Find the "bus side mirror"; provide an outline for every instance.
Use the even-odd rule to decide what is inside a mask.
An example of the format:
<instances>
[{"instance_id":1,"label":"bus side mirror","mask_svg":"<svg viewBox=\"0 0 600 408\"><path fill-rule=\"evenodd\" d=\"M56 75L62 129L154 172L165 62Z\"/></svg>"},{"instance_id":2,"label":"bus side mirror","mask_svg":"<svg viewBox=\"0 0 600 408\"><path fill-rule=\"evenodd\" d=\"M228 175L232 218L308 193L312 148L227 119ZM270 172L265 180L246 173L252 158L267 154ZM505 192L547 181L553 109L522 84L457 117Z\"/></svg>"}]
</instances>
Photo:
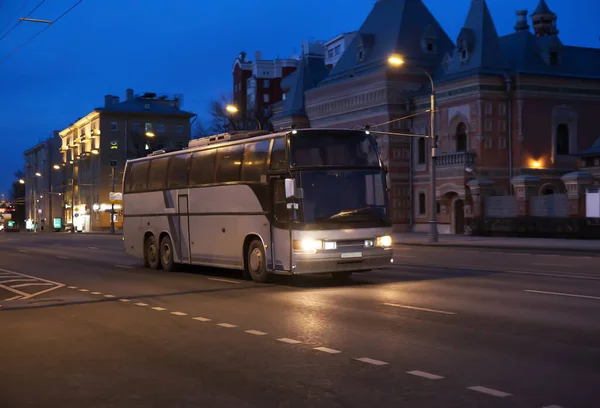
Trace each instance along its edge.
<instances>
[{"instance_id":1,"label":"bus side mirror","mask_svg":"<svg viewBox=\"0 0 600 408\"><path fill-rule=\"evenodd\" d=\"M295 180L290 178L291 179L285 179L285 189L286 199L292 198L295 197Z\"/></svg>"}]
</instances>

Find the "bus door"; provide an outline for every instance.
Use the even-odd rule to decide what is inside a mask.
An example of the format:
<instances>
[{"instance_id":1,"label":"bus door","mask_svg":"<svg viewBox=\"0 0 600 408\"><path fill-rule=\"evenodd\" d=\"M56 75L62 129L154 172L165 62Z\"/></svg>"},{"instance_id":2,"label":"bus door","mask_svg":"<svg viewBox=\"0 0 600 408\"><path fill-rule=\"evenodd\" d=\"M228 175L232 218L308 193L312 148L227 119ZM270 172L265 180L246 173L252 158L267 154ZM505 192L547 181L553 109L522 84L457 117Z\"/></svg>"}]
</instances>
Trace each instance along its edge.
<instances>
[{"instance_id":1,"label":"bus door","mask_svg":"<svg viewBox=\"0 0 600 408\"><path fill-rule=\"evenodd\" d=\"M189 216L189 212L188 195L179 195L178 198L179 227L178 248L181 255L181 263L190 263L190 239Z\"/></svg>"},{"instance_id":2,"label":"bus door","mask_svg":"<svg viewBox=\"0 0 600 408\"><path fill-rule=\"evenodd\" d=\"M270 177L271 212L270 216L271 226L271 264L270 266L273 271L286 271L291 272L291 225L289 221L289 211L287 208L287 203L285 189L285 175L280 175Z\"/></svg>"}]
</instances>

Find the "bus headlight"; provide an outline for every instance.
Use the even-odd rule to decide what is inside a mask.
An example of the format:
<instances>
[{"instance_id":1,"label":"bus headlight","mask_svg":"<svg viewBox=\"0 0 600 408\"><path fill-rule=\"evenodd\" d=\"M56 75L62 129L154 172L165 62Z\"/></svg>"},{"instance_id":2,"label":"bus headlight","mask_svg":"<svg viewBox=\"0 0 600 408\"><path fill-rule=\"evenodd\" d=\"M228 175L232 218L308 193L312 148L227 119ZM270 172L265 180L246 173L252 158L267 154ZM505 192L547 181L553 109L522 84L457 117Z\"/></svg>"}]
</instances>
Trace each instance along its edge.
<instances>
[{"instance_id":1,"label":"bus headlight","mask_svg":"<svg viewBox=\"0 0 600 408\"><path fill-rule=\"evenodd\" d=\"M309 239L304 239L300 241L294 241L294 245L293 246L295 250L298 250L308 252L315 252L315 251L323 248L323 241L319 240Z\"/></svg>"},{"instance_id":2,"label":"bus headlight","mask_svg":"<svg viewBox=\"0 0 600 408\"><path fill-rule=\"evenodd\" d=\"M390 236L383 236L377 238L376 245L379 247L388 247L392 246L392 237Z\"/></svg>"}]
</instances>

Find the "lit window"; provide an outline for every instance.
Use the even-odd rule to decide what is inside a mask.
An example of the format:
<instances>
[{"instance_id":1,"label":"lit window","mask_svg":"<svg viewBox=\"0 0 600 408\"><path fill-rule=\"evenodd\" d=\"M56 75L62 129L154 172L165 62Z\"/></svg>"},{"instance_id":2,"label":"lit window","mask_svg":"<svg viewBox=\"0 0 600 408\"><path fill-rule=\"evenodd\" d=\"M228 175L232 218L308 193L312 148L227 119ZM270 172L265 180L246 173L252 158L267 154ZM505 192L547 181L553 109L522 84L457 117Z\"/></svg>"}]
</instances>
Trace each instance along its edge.
<instances>
[{"instance_id":1,"label":"lit window","mask_svg":"<svg viewBox=\"0 0 600 408\"><path fill-rule=\"evenodd\" d=\"M145 123L145 132L153 132L153 127L152 123Z\"/></svg>"},{"instance_id":2,"label":"lit window","mask_svg":"<svg viewBox=\"0 0 600 408\"><path fill-rule=\"evenodd\" d=\"M110 130L113 131L118 131L118 123L116 122L111 122L110 125Z\"/></svg>"},{"instance_id":3,"label":"lit window","mask_svg":"<svg viewBox=\"0 0 600 408\"><path fill-rule=\"evenodd\" d=\"M269 94L265 94L264 93L263 98L264 103L269 103L270 101L270 96Z\"/></svg>"},{"instance_id":4,"label":"lit window","mask_svg":"<svg viewBox=\"0 0 600 408\"><path fill-rule=\"evenodd\" d=\"M270 86L270 81L268 80L264 80L263 83L263 87L265 88L269 88Z\"/></svg>"}]
</instances>

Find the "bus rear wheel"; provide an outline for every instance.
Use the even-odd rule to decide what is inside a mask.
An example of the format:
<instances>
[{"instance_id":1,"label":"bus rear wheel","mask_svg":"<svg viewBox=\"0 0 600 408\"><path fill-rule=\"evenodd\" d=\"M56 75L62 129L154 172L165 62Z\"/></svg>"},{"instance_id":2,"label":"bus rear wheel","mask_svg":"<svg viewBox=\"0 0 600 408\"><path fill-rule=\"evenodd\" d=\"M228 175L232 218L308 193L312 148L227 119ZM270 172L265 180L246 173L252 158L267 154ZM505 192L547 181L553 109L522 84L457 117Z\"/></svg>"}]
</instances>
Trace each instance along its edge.
<instances>
[{"instance_id":1,"label":"bus rear wheel","mask_svg":"<svg viewBox=\"0 0 600 408\"><path fill-rule=\"evenodd\" d=\"M159 253L159 248L156 241L156 237L154 235L150 235L146 240L145 246L145 263L147 263L150 268L156 270L160 269L161 265Z\"/></svg>"},{"instance_id":2,"label":"bus rear wheel","mask_svg":"<svg viewBox=\"0 0 600 408\"><path fill-rule=\"evenodd\" d=\"M253 240L248 247L246 258L246 271L255 282L263 283L267 281L267 277L266 258L264 248L260 240Z\"/></svg>"},{"instance_id":3,"label":"bus rear wheel","mask_svg":"<svg viewBox=\"0 0 600 408\"><path fill-rule=\"evenodd\" d=\"M176 265L174 261L173 254L173 245L171 240L169 236L165 235L160 242L160 261L162 266L165 271L170 272L176 270Z\"/></svg>"}]
</instances>

